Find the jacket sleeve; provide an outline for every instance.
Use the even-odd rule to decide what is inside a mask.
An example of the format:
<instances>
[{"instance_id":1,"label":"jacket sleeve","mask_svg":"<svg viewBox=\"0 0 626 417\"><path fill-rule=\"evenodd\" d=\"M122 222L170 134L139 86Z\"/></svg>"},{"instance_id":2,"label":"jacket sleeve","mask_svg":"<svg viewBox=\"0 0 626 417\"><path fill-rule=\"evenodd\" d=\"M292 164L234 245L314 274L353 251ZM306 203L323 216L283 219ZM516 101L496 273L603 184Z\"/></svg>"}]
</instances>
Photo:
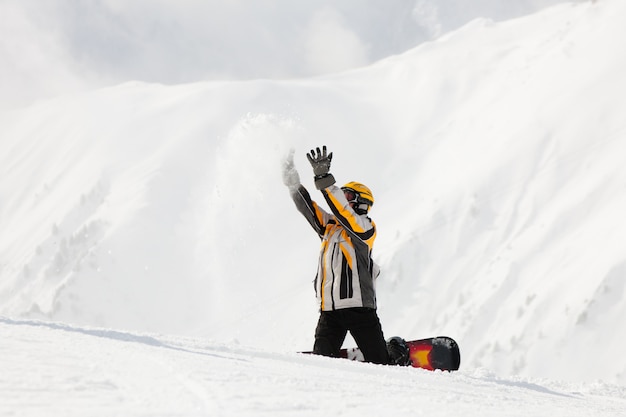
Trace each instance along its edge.
<instances>
[{"instance_id":1,"label":"jacket sleeve","mask_svg":"<svg viewBox=\"0 0 626 417\"><path fill-rule=\"evenodd\" d=\"M375 224L367 216L357 214L350 206L342 190L334 184L321 190L323 195L336 219L350 234L367 243L370 248L372 248L376 232Z\"/></svg>"},{"instance_id":2,"label":"jacket sleeve","mask_svg":"<svg viewBox=\"0 0 626 417\"><path fill-rule=\"evenodd\" d=\"M331 217L331 215L319 207L311 198L309 193L304 186L300 185L299 187L291 191L291 196L297 208L303 215L319 236L323 238L326 226Z\"/></svg>"}]
</instances>

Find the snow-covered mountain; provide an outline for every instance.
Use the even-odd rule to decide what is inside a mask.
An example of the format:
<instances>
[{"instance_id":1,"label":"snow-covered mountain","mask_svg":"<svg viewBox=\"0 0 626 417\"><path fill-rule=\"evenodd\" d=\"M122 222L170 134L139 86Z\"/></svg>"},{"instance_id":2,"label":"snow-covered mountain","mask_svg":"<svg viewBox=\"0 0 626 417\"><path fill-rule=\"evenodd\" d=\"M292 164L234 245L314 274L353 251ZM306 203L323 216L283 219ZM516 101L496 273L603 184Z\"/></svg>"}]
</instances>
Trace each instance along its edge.
<instances>
[{"instance_id":1,"label":"snow-covered mountain","mask_svg":"<svg viewBox=\"0 0 626 417\"><path fill-rule=\"evenodd\" d=\"M208 385L184 379L189 390L210 390L230 373L246 372L235 364L253 362L252 378L263 383L268 367L265 358L286 369L281 384L296 383L290 395L312 414L306 394L323 387L325 371L353 385L361 369L375 381L385 380L397 388L405 377L420 386L435 382L441 396L423 408L429 414L456 392L458 402L478 401L468 415L515 415L519 406L513 399L496 409L479 406L487 391L506 398L532 392L528 401L547 401L535 414L576 415L576 402L563 396L607 394L611 399L606 409L597 406L602 401L584 397L592 415L612 415L624 405L626 374L626 222L626 169L622 162L626 147L626 78L626 53L623 48L625 3L619 0L564 3L509 21L479 19L405 52L344 72L288 79L212 80L169 85L135 80L96 89L87 88L0 112L0 319L5 364L22 383L2 381L0 399L27 382L18 375L37 375L42 364L23 356L39 357L48 336L64 362L85 354L84 368L98 360L87 353L102 342L102 355L125 364L140 356L184 370L154 376L175 379L198 368ZM462 371L451 376L298 357L293 352L310 348L318 312L312 287L319 241L295 209L281 180L280 163L291 148L303 182L316 197L305 152L324 143L334 152L332 171L339 182L360 181L371 187L377 200L371 214L379 229L374 255L382 270L378 283L379 311L386 336L414 338L443 334L456 338L462 350ZM93 380L78 379L69 371L60 373L69 389L107 391L93 396L103 402L127 385L141 382L95 365ZM223 378L206 379L203 361L223 355L225 360L214 364ZM206 415L214 404L212 397L196 397L206 402L197 414ZM380 406L398 404L390 387ZM464 410L455 408L433 415L458 415ZM295 376L301 371L312 379L309 386ZM244 403L248 415L257 403L254 398ZM191 350L193 357L174 358L170 355ZM225 391L227 400L239 395L232 386Z\"/></svg>"},{"instance_id":2,"label":"snow-covered mountain","mask_svg":"<svg viewBox=\"0 0 626 417\"><path fill-rule=\"evenodd\" d=\"M367 65L390 55L404 52L422 42L434 39L477 18L488 18L498 21L528 14L565 0L471 0L381 0L364 2L360 0L260 0L253 1L189 0L170 1L138 0L129 1L105 0L78 2L67 0L47 0L43 2L25 2L21 0L2 0L0 7L0 110L27 104L34 99L118 84L130 80L171 84L176 84L207 80L309 77Z\"/></svg>"}]
</instances>

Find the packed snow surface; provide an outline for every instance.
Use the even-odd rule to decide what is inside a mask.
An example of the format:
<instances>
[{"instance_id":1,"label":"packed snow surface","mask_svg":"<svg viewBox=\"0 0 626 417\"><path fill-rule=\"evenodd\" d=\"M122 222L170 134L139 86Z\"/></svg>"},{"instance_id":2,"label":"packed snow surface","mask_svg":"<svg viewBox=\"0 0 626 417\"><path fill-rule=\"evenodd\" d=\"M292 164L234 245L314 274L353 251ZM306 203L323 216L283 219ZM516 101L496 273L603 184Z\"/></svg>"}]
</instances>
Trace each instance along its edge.
<instances>
[{"instance_id":1,"label":"packed snow surface","mask_svg":"<svg viewBox=\"0 0 626 417\"><path fill-rule=\"evenodd\" d=\"M220 77L208 72L167 77L166 65L139 55L134 71L107 72L99 50L126 57L120 37L106 47L62 20L52 33L64 41L43 55L0 41L2 84L12 94L3 95L0 120L0 415L60 415L379 415L393 411L432 416L626 416L626 164L626 52L624 48L626 3L620 0L520 2L505 10L486 0L477 3L491 12L464 20L459 1L443 1L392 2L387 16L375 8L359 8L361 20L328 2L315 14L302 9L258 15L267 22L296 22L308 15L309 67L272 68ZM372 189L376 202L370 213L379 230L373 256L383 271L377 282L380 315L385 335L412 339L440 335L452 336L461 346L461 371L448 373L364 364L297 354L311 348L318 313L312 286L320 241L295 208L281 179L281 163L292 149L303 183L320 202L305 152L323 144L335 153L331 170L340 183L360 180ZM38 10L8 0L2 3L2 30L32 42L47 28L36 24L43 14L59 17L69 6ZM371 44L370 19L401 15L405 7L424 33L407 30ZM103 1L102 30L133 37L133 31L119 31L120 21L142 13L115 1ZM12 95L27 74L44 74L29 52L50 64L50 82L44 89L32 82L22 98ZM317 47L336 37L354 58L336 68ZM301 41L291 25L256 37L256 42ZM244 54L248 60L265 50L254 42ZM180 2L187 15L201 2ZM162 70L145 74L151 61Z\"/></svg>"},{"instance_id":2,"label":"packed snow surface","mask_svg":"<svg viewBox=\"0 0 626 417\"><path fill-rule=\"evenodd\" d=\"M168 337L37 321L0 319L0 329L5 337L0 350L0 363L2 367L0 415L39 416L44 415L89 416L275 416L279 415L318 416L336 415L357 416L381 416L390 412L418 416L514 416L613 417L623 415L626 405L626 388L598 382L591 384L571 384L515 378L500 378L484 370L471 370L455 373L425 371L420 369L377 365L292 353L282 353L192 338Z\"/></svg>"}]
</instances>

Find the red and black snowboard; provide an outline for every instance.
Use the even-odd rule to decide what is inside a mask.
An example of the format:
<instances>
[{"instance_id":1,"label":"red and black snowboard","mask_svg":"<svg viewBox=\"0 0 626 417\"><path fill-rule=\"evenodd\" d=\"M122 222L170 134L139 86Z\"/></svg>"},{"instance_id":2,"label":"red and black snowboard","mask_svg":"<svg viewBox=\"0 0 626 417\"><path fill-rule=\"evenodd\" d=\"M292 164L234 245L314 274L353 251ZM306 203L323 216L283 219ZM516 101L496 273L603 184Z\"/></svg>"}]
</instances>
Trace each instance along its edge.
<instances>
[{"instance_id":1,"label":"red and black snowboard","mask_svg":"<svg viewBox=\"0 0 626 417\"><path fill-rule=\"evenodd\" d=\"M436 337L409 341L406 341L409 351L411 366L429 370L442 370L451 371L458 370L460 366L460 351L458 345L452 338L443 336ZM354 348L345 348L340 350L340 357L363 362L364 358L362 353L358 347Z\"/></svg>"}]
</instances>

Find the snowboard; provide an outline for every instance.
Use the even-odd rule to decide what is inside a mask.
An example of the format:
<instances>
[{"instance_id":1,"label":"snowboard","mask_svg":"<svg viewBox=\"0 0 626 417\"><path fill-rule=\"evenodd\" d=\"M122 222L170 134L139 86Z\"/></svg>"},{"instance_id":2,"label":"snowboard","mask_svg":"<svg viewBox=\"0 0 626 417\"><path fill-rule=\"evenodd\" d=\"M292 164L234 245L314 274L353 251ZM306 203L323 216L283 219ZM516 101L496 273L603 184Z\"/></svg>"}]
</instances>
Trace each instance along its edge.
<instances>
[{"instance_id":1,"label":"snowboard","mask_svg":"<svg viewBox=\"0 0 626 417\"><path fill-rule=\"evenodd\" d=\"M442 336L409 341L405 341L409 349L409 354L411 362L411 366L428 370L440 370L451 371L458 370L460 366L460 351L457 342L450 337ZM364 362L364 356L358 347L353 348L345 348L340 350L339 357L351 360Z\"/></svg>"}]
</instances>

